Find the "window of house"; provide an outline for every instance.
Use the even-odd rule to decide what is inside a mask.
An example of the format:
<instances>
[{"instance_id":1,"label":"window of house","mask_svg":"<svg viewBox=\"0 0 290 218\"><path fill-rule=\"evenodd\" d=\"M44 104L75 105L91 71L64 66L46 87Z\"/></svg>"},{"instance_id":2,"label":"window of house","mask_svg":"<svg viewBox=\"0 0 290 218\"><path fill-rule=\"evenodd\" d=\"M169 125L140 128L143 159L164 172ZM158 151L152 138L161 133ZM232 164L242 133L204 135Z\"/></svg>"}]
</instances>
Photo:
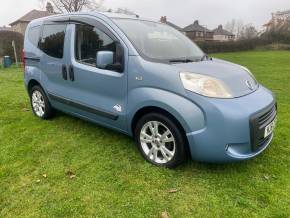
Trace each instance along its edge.
<instances>
[{"instance_id":1,"label":"window of house","mask_svg":"<svg viewBox=\"0 0 290 218\"><path fill-rule=\"evenodd\" d=\"M39 41L40 37L40 34L41 26L37 26L30 28L28 32L28 39L33 45L38 46Z\"/></svg>"},{"instance_id":2,"label":"window of house","mask_svg":"<svg viewBox=\"0 0 290 218\"><path fill-rule=\"evenodd\" d=\"M76 25L75 51L75 57L78 62L92 66L96 67L96 60L97 52L102 51L111 51L116 55L117 51L117 42L110 37L105 33L97 28L89 25ZM116 56L115 58L116 61Z\"/></svg>"},{"instance_id":3,"label":"window of house","mask_svg":"<svg viewBox=\"0 0 290 218\"><path fill-rule=\"evenodd\" d=\"M61 59L62 57L63 59L64 47L65 33L66 29L66 25L62 24L58 24L54 25L44 25L42 34L42 38L40 44L40 48L43 52L52 57Z\"/></svg>"},{"instance_id":4,"label":"window of house","mask_svg":"<svg viewBox=\"0 0 290 218\"><path fill-rule=\"evenodd\" d=\"M203 32L197 32L197 37L203 37L204 33L203 35Z\"/></svg>"}]
</instances>

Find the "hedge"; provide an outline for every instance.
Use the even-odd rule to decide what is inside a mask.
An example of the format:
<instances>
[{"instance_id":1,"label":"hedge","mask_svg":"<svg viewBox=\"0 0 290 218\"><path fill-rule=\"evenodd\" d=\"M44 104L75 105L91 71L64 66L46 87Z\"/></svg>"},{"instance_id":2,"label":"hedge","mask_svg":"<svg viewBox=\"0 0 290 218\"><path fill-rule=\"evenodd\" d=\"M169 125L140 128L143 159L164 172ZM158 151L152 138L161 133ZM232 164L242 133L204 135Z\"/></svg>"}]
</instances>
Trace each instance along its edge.
<instances>
[{"instance_id":1,"label":"hedge","mask_svg":"<svg viewBox=\"0 0 290 218\"><path fill-rule=\"evenodd\" d=\"M230 52L253 50L254 50L261 47L270 48L272 44L279 44L290 45L290 34L268 33L269 34L264 34L259 37L251 39L247 39L234 41L220 42L216 41L212 41L196 42L196 44L198 44L201 49L207 53L229 52Z\"/></svg>"},{"instance_id":2,"label":"hedge","mask_svg":"<svg viewBox=\"0 0 290 218\"><path fill-rule=\"evenodd\" d=\"M11 57L15 63L14 52L12 45L12 41L14 40L15 42L17 55L18 57L18 61L22 60L21 59L22 52L23 48L23 43L24 39L23 35L17 32L9 31L0 31L0 58L7 55Z\"/></svg>"}]
</instances>

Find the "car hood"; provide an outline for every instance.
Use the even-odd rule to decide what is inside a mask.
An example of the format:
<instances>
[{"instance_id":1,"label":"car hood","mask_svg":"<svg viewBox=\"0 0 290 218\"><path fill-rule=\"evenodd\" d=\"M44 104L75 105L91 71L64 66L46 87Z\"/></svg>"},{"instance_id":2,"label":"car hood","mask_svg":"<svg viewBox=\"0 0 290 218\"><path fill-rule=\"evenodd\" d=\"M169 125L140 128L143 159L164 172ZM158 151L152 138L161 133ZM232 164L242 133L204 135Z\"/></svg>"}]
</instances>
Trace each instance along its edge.
<instances>
[{"instance_id":1,"label":"car hood","mask_svg":"<svg viewBox=\"0 0 290 218\"><path fill-rule=\"evenodd\" d=\"M242 66L218 59L212 59L212 60L189 63L175 64L174 63L174 67L178 68L178 72L188 72L200 74L208 76L213 77L221 81L224 85L231 93L234 98L243 96L251 93L257 90L258 84L253 76L248 73Z\"/></svg>"}]
</instances>

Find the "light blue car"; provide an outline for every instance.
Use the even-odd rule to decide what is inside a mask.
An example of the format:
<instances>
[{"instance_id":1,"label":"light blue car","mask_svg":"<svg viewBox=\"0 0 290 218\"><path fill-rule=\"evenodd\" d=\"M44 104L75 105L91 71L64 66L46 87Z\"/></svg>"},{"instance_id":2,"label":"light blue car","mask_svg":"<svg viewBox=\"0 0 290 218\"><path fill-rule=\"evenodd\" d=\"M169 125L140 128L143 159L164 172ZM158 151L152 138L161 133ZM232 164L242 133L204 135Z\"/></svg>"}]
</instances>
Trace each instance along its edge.
<instances>
[{"instance_id":1,"label":"light blue car","mask_svg":"<svg viewBox=\"0 0 290 218\"><path fill-rule=\"evenodd\" d=\"M223 60L209 58L191 41L181 33L165 24L130 16L107 13L73 13L75 14L58 15L35 20L29 24L25 36L24 50L25 70L25 82L31 101L32 108L35 115L43 119L51 118L55 109L110 128L134 137L144 158L153 164L166 167L175 167L188 158L204 162L230 162L250 159L258 155L266 149L271 142L276 121L276 101L271 92L258 83L247 68Z\"/></svg>"}]
</instances>

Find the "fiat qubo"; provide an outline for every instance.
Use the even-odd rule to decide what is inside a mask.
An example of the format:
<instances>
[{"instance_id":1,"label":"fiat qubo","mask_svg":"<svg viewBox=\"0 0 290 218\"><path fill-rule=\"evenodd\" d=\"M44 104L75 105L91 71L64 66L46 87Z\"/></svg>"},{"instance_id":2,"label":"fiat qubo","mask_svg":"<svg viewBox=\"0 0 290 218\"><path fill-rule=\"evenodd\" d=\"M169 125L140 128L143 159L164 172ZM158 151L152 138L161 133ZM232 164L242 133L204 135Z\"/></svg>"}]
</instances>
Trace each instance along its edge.
<instances>
[{"instance_id":1,"label":"fiat qubo","mask_svg":"<svg viewBox=\"0 0 290 218\"><path fill-rule=\"evenodd\" d=\"M230 162L250 159L262 153L271 142L276 121L276 102L271 92L256 81L252 73L245 67L218 59L208 57L189 39L184 34L165 24L137 17L106 13L75 13L42 18L31 22L26 29L23 55L25 67L25 83L31 100L31 104L34 114L41 119L51 119L54 109L110 128L128 135L134 138L143 157L152 164L167 167L175 167L188 158L204 162Z\"/></svg>"}]
</instances>

